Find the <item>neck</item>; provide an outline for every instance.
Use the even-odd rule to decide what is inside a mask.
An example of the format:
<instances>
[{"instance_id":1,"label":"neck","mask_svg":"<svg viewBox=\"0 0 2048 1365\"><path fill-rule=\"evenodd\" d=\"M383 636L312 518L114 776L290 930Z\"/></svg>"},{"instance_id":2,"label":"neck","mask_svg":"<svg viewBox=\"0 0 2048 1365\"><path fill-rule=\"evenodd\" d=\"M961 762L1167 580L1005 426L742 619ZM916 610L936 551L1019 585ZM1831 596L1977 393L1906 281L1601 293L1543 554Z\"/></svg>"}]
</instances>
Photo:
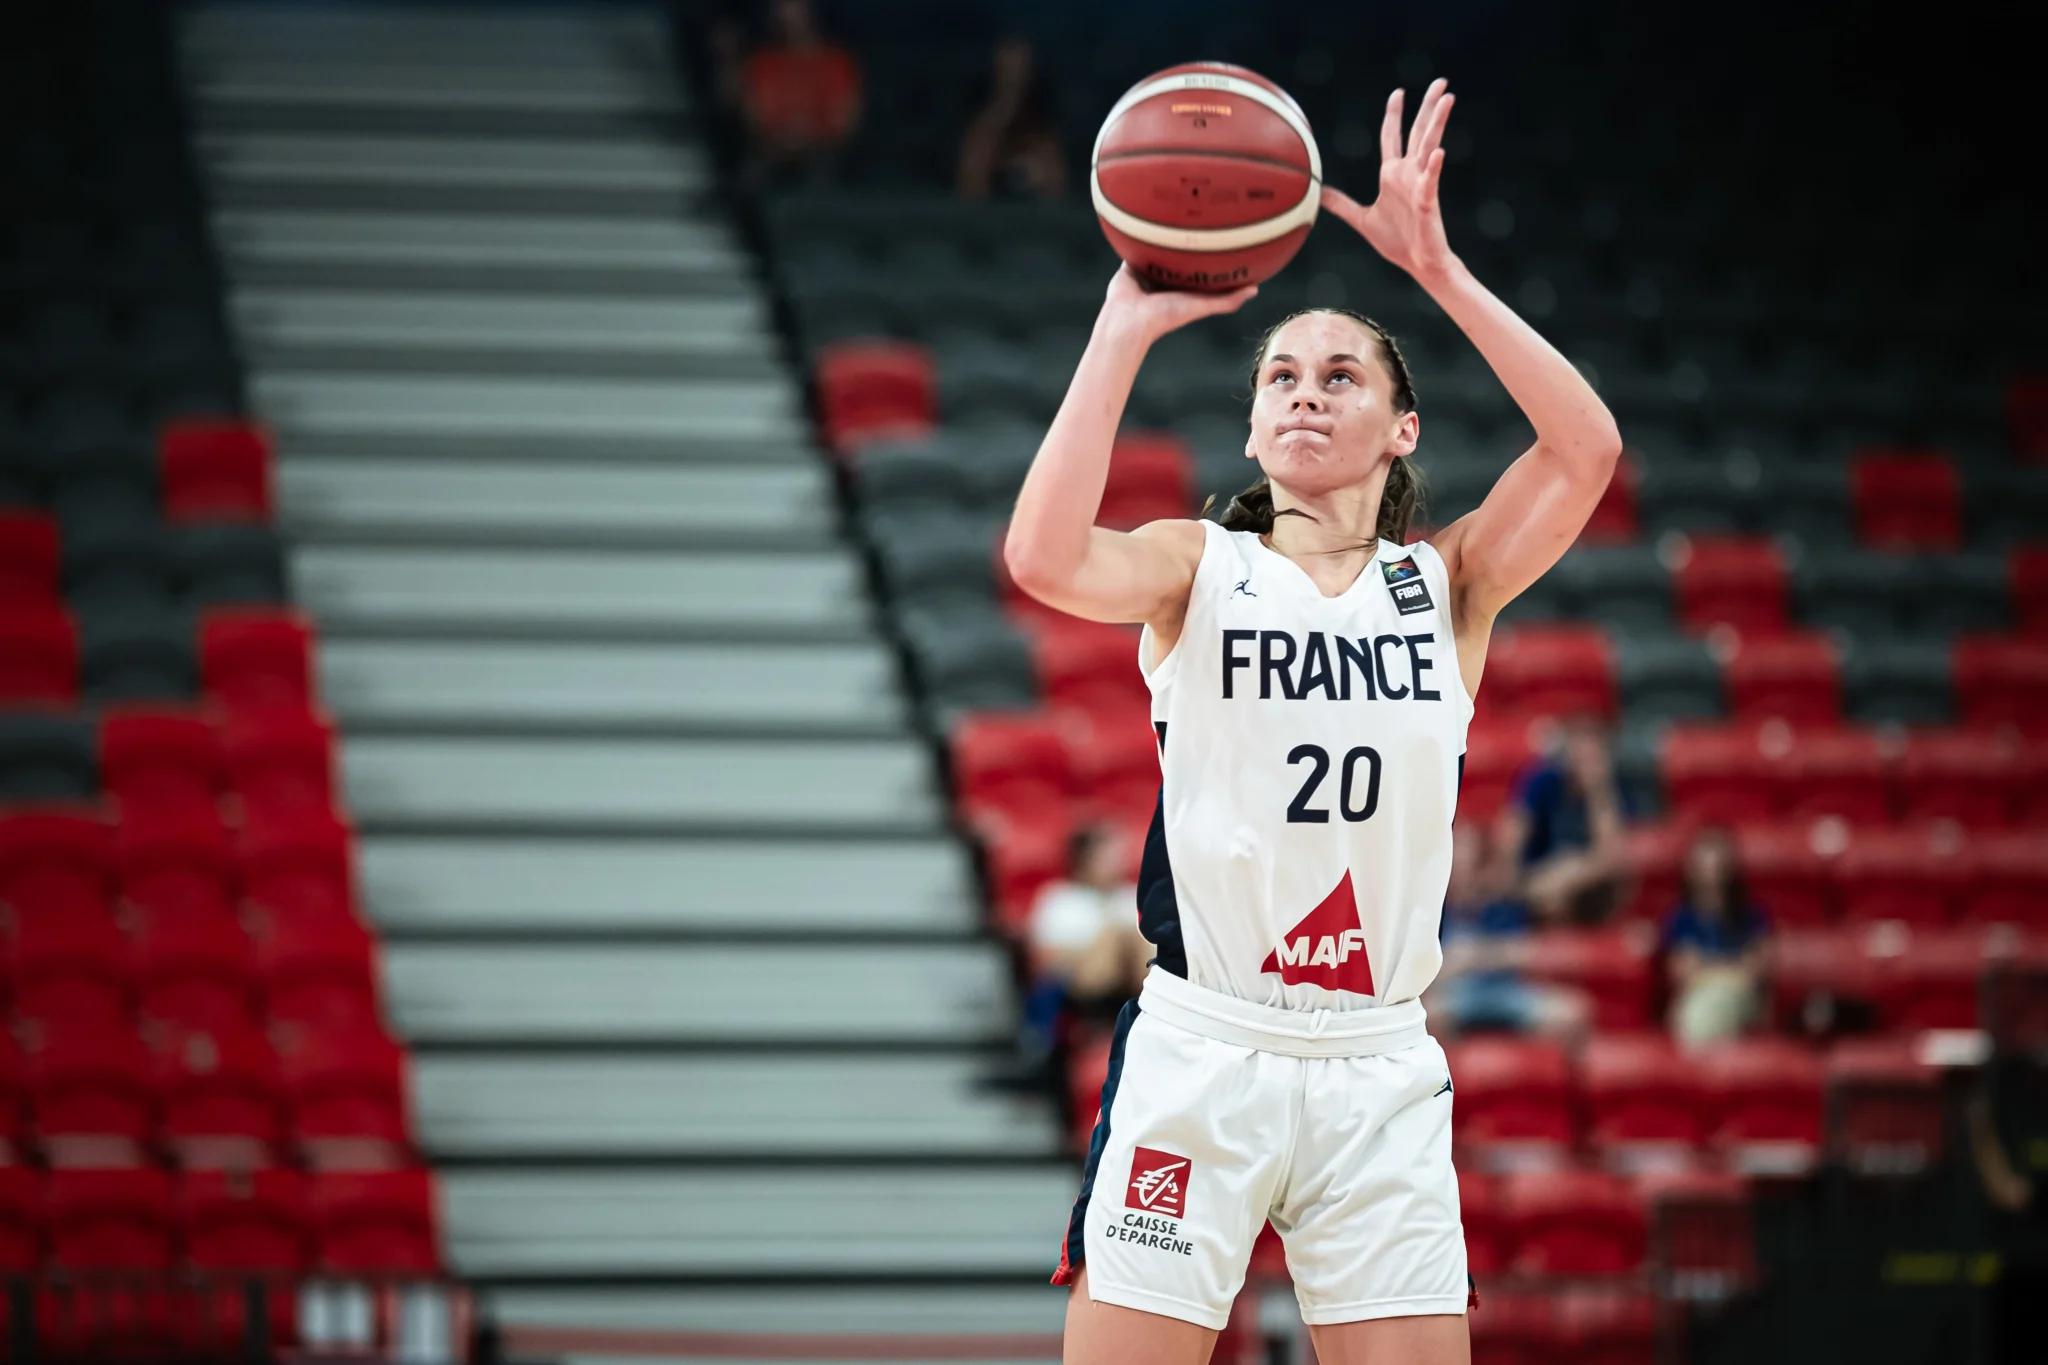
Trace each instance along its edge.
<instances>
[{"instance_id":1,"label":"neck","mask_svg":"<svg viewBox=\"0 0 2048 1365\"><path fill-rule=\"evenodd\" d=\"M1293 557L1377 552L1377 526L1382 495L1388 467L1384 463L1362 482L1315 495L1298 494L1275 482L1271 484L1275 517L1265 541L1275 550ZM1282 515L1290 509L1305 512L1307 516Z\"/></svg>"}]
</instances>

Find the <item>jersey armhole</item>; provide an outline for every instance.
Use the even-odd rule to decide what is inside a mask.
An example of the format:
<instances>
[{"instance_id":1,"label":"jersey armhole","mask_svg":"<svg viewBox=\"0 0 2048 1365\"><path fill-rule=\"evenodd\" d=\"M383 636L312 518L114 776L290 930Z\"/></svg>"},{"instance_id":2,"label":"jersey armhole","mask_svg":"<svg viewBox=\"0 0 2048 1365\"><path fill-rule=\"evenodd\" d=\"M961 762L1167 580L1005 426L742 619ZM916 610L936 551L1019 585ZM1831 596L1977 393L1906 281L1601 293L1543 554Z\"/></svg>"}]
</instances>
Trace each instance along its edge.
<instances>
[{"instance_id":1,"label":"jersey armhole","mask_svg":"<svg viewBox=\"0 0 2048 1365\"><path fill-rule=\"evenodd\" d=\"M1151 623L1143 623L1139 634L1138 661L1140 672L1148 687L1155 692L1169 683L1177 670L1190 625L1200 602L1204 569L1208 563L1215 536L1223 528L1205 518L1199 518L1196 523L1202 527L1204 539L1201 554L1191 581L1180 633L1173 648L1149 672L1144 665L1155 635Z\"/></svg>"},{"instance_id":2,"label":"jersey armhole","mask_svg":"<svg viewBox=\"0 0 2048 1365\"><path fill-rule=\"evenodd\" d=\"M1476 710L1476 700L1464 683L1452 607L1452 599L1447 566L1437 548L1426 540L1415 542L1425 577L1440 604L1439 611L1449 645L1449 668L1455 676L1458 695L1462 697L1468 721Z\"/></svg>"}]
</instances>

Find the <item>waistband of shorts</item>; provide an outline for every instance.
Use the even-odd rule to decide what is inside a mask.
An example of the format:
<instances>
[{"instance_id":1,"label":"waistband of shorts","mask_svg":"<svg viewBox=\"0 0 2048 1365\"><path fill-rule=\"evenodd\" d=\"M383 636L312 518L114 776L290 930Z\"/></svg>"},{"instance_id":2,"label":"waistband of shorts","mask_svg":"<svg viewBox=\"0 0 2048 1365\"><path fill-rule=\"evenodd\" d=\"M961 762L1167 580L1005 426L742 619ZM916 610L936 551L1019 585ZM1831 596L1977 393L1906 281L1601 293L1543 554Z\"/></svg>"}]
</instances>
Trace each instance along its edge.
<instances>
[{"instance_id":1,"label":"waistband of shorts","mask_svg":"<svg viewBox=\"0 0 2048 1365\"><path fill-rule=\"evenodd\" d=\"M1154 964L1147 972L1138 1001L1140 1011L1199 1035L1250 1048L1298 1057L1343 1057L1375 1055L1399 1050L1426 1039L1425 1012L1419 999L1349 1011L1280 1008L1234 997L1199 986Z\"/></svg>"}]
</instances>

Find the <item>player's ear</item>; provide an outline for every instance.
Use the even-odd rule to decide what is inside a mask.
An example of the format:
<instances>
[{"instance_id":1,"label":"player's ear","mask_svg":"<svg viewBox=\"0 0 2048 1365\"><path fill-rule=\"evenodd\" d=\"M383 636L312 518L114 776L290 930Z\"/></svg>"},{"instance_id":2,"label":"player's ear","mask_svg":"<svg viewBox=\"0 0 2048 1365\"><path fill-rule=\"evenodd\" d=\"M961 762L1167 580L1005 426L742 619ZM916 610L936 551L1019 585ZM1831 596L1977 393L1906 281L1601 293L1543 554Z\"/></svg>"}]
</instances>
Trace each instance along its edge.
<instances>
[{"instance_id":1,"label":"player's ear","mask_svg":"<svg viewBox=\"0 0 2048 1365\"><path fill-rule=\"evenodd\" d=\"M1419 414L1411 411L1402 415L1390 448L1392 452L1398 456L1406 456L1413 453L1419 442Z\"/></svg>"}]
</instances>

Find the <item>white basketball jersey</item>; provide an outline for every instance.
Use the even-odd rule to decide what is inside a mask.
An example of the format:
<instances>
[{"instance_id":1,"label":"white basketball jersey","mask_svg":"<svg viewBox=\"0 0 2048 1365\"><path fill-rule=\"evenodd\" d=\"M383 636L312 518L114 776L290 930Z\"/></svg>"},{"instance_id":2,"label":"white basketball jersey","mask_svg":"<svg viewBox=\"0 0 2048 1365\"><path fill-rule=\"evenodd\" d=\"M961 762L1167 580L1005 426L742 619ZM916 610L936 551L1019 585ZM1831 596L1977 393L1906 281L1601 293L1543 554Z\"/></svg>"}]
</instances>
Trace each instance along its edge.
<instances>
[{"instance_id":1,"label":"white basketball jersey","mask_svg":"<svg viewBox=\"0 0 2048 1365\"><path fill-rule=\"evenodd\" d=\"M1147 677L1162 766L1162 790L1139 876L1139 919L1162 967L1209 989L1276 1007L1351 1010L1413 999L1434 979L1441 962L1438 929L1451 862L1451 832L1472 703L1463 683L1450 623L1447 569L1432 545L1383 545L1348 591L1326 598L1302 568L1248 533L1204 521L1205 542L1177 644ZM1141 669L1152 645L1148 626L1139 643Z\"/></svg>"}]
</instances>

